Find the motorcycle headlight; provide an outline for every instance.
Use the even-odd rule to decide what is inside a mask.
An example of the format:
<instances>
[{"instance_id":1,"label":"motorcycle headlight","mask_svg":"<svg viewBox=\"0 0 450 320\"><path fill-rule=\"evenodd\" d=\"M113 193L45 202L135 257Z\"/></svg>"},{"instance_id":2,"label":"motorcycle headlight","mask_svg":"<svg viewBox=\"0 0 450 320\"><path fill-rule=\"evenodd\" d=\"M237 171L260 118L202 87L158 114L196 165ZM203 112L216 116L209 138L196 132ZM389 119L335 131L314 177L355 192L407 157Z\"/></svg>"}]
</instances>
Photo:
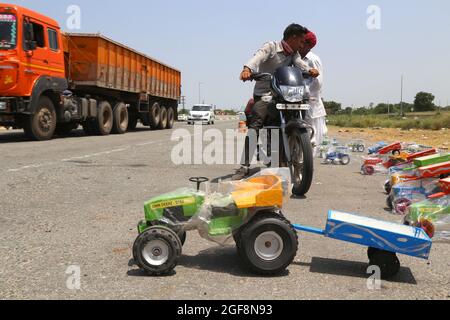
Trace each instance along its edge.
<instances>
[{"instance_id":1,"label":"motorcycle headlight","mask_svg":"<svg viewBox=\"0 0 450 320\"><path fill-rule=\"evenodd\" d=\"M293 102L291 103L300 102L303 100L304 92L304 87L281 86L280 86L280 89L284 99L288 102Z\"/></svg>"}]
</instances>

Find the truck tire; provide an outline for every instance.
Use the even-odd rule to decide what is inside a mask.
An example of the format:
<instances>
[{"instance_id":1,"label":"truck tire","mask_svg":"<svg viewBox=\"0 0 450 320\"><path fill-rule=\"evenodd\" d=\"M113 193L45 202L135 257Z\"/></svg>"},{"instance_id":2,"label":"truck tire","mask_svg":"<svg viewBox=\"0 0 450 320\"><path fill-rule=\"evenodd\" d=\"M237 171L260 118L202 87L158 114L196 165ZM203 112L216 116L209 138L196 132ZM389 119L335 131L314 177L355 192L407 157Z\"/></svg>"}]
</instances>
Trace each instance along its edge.
<instances>
[{"instance_id":1,"label":"truck tire","mask_svg":"<svg viewBox=\"0 0 450 320\"><path fill-rule=\"evenodd\" d=\"M98 107L98 114L97 118L94 123L94 133L97 135L105 136L110 134L112 130L113 124L113 111L111 105L106 101L101 101Z\"/></svg>"},{"instance_id":2,"label":"truck tire","mask_svg":"<svg viewBox=\"0 0 450 320\"><path fill-rule=\"evenodd\" d=\"M90 136L95 134L94 129L94 124L92 119L87 119L82 125L84 131L86 135Z\"/></svg>"},{"instance_id":3,"label":"truck tire","mask_svg":"<svg viewBox=\"0 0 450 320\"><path fill-rule=\"evenodd\" d=\"M128 131L135 131L138 123L138 115L134 113L130 112L128 114L129 119L128 120Z\"/></svg>"},{"instance_id":4,"label":"truck tire","mask_svg":"<svg viewBox=\"0 0 450 320\"><path fill-rule=\"evenodd\" d=\"M78 124L70 123L65 123L56 126L55 133L60 136L66 136L70 134L72 130L74 130L78 128Z\"/></svg>"},{"instance_id":5,"label":"truck tire","mask_svg":"<svg viewBox=\"0 0 450 320\"><path fill-rule=\"evenodd\" d=\"M55 132L56 128L57 118L54 105L52 101L46 96L41 96L38 101L37 107L33 115L30 116L25 120L24 129L25 134L30 138L34 140L41 141L51 140Z\"/></svg>"},{"instance_id":6,"label":"truck tire","mask_svg":"<svg viewBox=\"0 0 450 320\"><path fill-rule=\"evenodd\" d=\"M174 125L175 119L175 113L173 108L169 107L168 109L167 107L167 122L166 129L172 129Z\"/></svg>"},{"instance_id":7,"label":"truck tire","mask_svg":"<svg viewBox=\"0 0 450 320\"><path fill-rule=\"evenodd\" d=\"M149 124L152 129L158 129L160 124L160 118L161 108L159 104L158 103L154 103L150 108L148 116L148 122Z\"/></svg>"},{"instance_id":8,"label":"truck tire","mask_svg":"<svg viewBox=\"0 0 450 320\"><path fill-rule=\"evenodd\" d=\"M126 103L120 102L115 105L113 113L113 123L112 132L116 134L122 134L126 133L127 129L128 129L129 119L128 109L125 104Z\"/></svg>"},{"instance_id":9,"label":"truck tire","mask_svg":"<svg viewBox=\"0 0 450 320\"><path fill-rule=\"evenodd\" d=\"M166 108L165 107L161 107L160 118L160 123L158 128L161 130L162 130L166 129L168 122L168 113Z\"/></svg>"}]
</instances>

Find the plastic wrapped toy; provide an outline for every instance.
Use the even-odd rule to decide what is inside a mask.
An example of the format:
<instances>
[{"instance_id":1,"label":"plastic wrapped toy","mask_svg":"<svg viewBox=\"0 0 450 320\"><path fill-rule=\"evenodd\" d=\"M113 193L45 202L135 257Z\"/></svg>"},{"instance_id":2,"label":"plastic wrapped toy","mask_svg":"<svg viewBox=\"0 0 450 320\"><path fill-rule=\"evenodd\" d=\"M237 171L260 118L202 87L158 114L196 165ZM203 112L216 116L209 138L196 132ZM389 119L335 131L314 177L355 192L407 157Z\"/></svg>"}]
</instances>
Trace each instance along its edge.
<instances>
[{"instance_id":1,"label":"plastic wrapped toy","mask_svg":"<svg viewBox=\"0 0 450 320\"><path fill-rule=\"evenodd\" d=\"M336 147L331 147L328 151L324 160L323 164L337 164L346 165L350 164L351 159L350 156L348 148L344 146L340 146Z\"/></svg>"},{"instance_id":2,"label":"plastic wrapped toy","mask_svg":"<svg viewBox=\"0 0 450 320\"><path fill-rule=\"evenodd\" d=\"M440 180L440 185L442 192L431 196L425 201L414 204L409 207L408 212L404 219L406 224L422 228L426 231L429 236L435 240L441 240L450 241L450 178Z\"/></svg>"},{"instance_id":3,"label":"plastic wrapped toy","mask_svg":"<svg viewBox=\"0 0 450 320\"><path fill-rule=\"evenodd\" d=\"M406 181L398 184L393 187L390 195L388 199L388 206L393 209L393 213L400 215L406 215L408 207L415 203L423 201L427 199L431 195L441 191L440 190L439 186L436 182L436 179L430 178L432 179L423 179Z\"/></svg>"},{"instance_id":4,"label":"plastic wrapped toy","mask_svg":"<svg viewBox=\"0 0 450 320\"><path fill-rule=\"evenodd\" d=\"M388 145L384 142L378 142L377 144L373 146L368 148L368 154L371 155L378 153L379 150Z\"/></svg>"},{"instance_id":5,"label":"plastic wrapped toy","mask_svg":"<svg viewBox=\"0 0 450 320\"><path fill-rule=\"evenodd\" d=\"M290 197L292 188L289 168L281 169L267 169L248 179L240 181L218 183L218 191L205 193L199 190L200 184L209 181L205 178L192 178L191 181L199 184L197 189L182 189L152 199L145 204L145 220L139 223L138 227L139 235L135 242L133 249L134 259L138 266L152 275L158 275L166 273L173 269L179 256L186 237L186 231L197 230L204 239L223 245L234 239L242 258L249 268L260 274L276 274L291 264L296 254L298 246L298 240L297 235L290 222L285 219L281 211L285 203ZM257 255L261 255L265 259L255 259L246 247L253 246ZM256 225L258 229L251 229Z\"/></svg>"}]
</instances>

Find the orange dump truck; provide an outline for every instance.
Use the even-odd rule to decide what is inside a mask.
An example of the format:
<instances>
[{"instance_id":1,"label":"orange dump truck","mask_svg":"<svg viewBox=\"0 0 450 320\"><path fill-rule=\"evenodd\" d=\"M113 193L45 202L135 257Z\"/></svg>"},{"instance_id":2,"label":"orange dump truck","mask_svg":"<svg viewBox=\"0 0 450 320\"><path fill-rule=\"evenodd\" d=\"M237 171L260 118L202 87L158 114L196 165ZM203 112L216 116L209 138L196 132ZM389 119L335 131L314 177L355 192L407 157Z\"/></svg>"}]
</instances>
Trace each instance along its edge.
<instances>
[{"instance_id":1,"label":"orange dump truck","mask_svg":"<svg viewBox=\"0 0 450 320\"><path fill-rule=\"evenodd\" d=\"M49 140L55 134L66 134L81 124L88 135L107 135L111 133L122 134L135 128L139 119L144 125L154 129L171 129L177 116L177 108L181 90L181 74L178 70L98 34L63 34L57 22L40 14L19 6L0 3L0 126L11 126L23 129L30 138L37 140Z\"/></svg>"}]
</instances>

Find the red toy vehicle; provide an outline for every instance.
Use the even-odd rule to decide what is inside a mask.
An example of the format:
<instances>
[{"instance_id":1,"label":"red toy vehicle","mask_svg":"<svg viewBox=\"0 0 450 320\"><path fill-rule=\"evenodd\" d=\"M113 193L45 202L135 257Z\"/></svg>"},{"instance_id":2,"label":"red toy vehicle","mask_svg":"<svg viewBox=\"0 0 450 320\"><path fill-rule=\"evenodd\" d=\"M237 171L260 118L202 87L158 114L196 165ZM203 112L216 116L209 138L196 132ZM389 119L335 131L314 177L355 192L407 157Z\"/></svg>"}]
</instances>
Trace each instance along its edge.
<instances>
[{"instance_id":1,"label":"red toy vehicle","mask_svg":"<svg viewBox=\"0 0 450 320\"><path fill-rule=\"evenodd\" d=\"M369 158L365 158L361 171L365 175L372 175L377 172L384 173L389 173L385 170L402 164L412 163L413 160L438 153L436 149L432 149L410 154L408 153L401 153L398 147L402 148L400 143L396 143L380 150L379 153L381 155L385 155L391 151L394 155L390 157L385 161L380 158L374 157Z\"/></svg>"},{"instance_id":2,"label":"red toy vehicle","mask_svg":"<svg viewBox=\"0 0 450 320\"><path fill-rule=\"evenodd\" d=\"M388 153L392 153L392 155L400 155L402 148L402 144L399 142L392 144L385 147L379 150L378 153L380 155L387 155Z\"/></svg>"}]
</instances>

